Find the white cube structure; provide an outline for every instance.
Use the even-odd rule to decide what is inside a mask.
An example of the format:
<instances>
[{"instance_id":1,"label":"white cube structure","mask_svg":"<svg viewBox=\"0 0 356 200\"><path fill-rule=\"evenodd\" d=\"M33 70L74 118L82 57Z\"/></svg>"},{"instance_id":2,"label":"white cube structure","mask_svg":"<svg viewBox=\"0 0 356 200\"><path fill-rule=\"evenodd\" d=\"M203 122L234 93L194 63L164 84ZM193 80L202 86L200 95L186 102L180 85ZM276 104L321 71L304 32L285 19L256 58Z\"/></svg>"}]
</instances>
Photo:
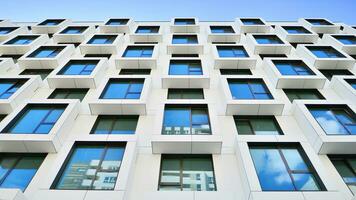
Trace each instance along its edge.
<instances>
[{"instance_id":1,"label":"white cube structure","mask_svg":"<svg viewBox=\"0 0 356 200\"><path fill-rule=\"evenodd\" d=\"M236 23L238 28L239 28L240 33L269 33L271 29L271 25L270 27L263 19L259 18L236 18L235 23Z\"/></svg>"},{"instance_id":2,"label":"white cube structure","mask_svg":"<svg viewBox=\"0 0 356 200\"><path fill-rule=\"evenodd\" d=\"M0 30L6 33L0 35L0 42L2 42L9 39L9 38L13 38L15 36L19 34L25 34L29 32L27 28L28 27L22 26L10 26L6 27L0 27Z\"/></svg>"},{"instance_id":3,"label":"white cube structure","mask_svg":"<svg viewBox=\"0 0 356 200\"><path fill-rule=\"evenodd\" d=\"M63 28L71 23L71 20L69 19L47 19L33 26L31 26L31 29L33 33L42 34L53 34L57 32Z\"/></svg>"},{"instance_id":4,"label":"white cube structure","mask_svg":"<svg viewBox=\"0 0 356 200\"><path fill-rule=\"evenodd\" d=\"M216 25L212 25L207 28L208 40L207 38L208 42L224 42L222 43L231 42L239 42L240 40L240 36L235 29L234 26ZM225 27L230 27L229 30L230 31L226 33L224 32L220 32L214 33L212 29L213 28L227 28Z\"/></svg>"},{"instance_id":5,"label":"white cube structure","mask_svg":"<svg viewBox=\"0 0 356 200\"><path fill-rule=\"evenodd\" d=\"M330 44L340 50L350 55L355 55L356 53L356 36L353 34L332 34L328 35L324 35L322 39L322 43L325 44Z\"/></svg>"},{"instance_id":6,"label":"white cube structure","mask_svg":"<svg viewBox=\"0 0 356 200\"><path fill-rule=\"evenodd\" d=\"M136 30L135 28L130 35L130 40L132 43L136 43L136 42L140 43L151 42L162 42L163 38L163 27L155 25L156 24L148 23L150 24L139 25L141 26L136 26ZM158 28L158 31L156 32L138 32L138 30L140 27L157 28Z\"/></svg>"},{"instance_id":7,"label":"white cube structure","mask_svg":"<svg viewBox=\"0 0 356 200\"><path fill-rule=\"evenodd\" d=\"M135 24L135 23L132 19L128 18L109 18L104 24L100 25L99 26L100 32L103 33L130 33Z\"/></svg>"},{"instance_id":8,"label":"white cube structure","mask_svg":"<svg viewBox=\"0 0 356 200\"><path fill-rule=\"evenodd\" d=\"M83 43L79 45L80 50L82 54L117 54L118 52L119 46L122 44L123 40L123 36L120 34L96 34L91 37L86 39ZM107 39L107 43L97 43L92 40L96 40L97 39L99 40L104 39L102 40Z\"/></svg>"},{"instance_id":9,"label":"white cube structure","mask_svg":"<svg viewBox=\"0 0 356 200\"><path fill-rule=\"evenodd\" d=\"M199 35L195 34L173 34L171 37L172 44L167 45L167 54L203 54L204 52L204 45L200 44L200 39ZM173 44L173 38L176 36L192 36L197 38L197 43L177 44Z\"/></svg>"},{"instance_id":10,"label":"white cube structure","mask_svg":"<svg viewBox=\"0 0 356 200\"><path fill-rule=\"evenodd\" d=\"M254 69L256 65L257 61L257 58L253 55L249 55L245 48L242 44L233 45L225 44L221 44L217 45L212 45L212 47L211 51L213 55L214 61L214 68L217 69L225 68L232 69ZM224 56L219 53L219 48L223 49L228 49L233 48L235 52L235 49L242 52L233 56Z\"/></svg>"},{"instance_id":11,"label":"white cube structure","mask_svg":"<svg viewBox=\"0 0 356 200\"><path fill-rule=\"evenodd\" d=\"M159 45L155 44L154 45L148 44L137 44L133 45L127 45L126 48L119 52L119 57L115 58L115 64L116 68L135 68L135 69L139 68L152 69L156 68L157 64L158 54L159 56L159 49L160 51ZM137 48L140 47L150 48L150 51L152 51L152 55L143 57L144 56L131 56L129 57L125 55L126 51L127 51L131 48Z\"/></svg>"},{"instance_id":12,"label":"white cube structure","mask_svg":"<svg viewBox=\"0 0 356 200\"><path fill-rule=\"evenodd\" d=\"M320 34L327 33L331 34L338 33L340 30L340 25L336 25L324 18L300 18L298 21L300 24L312 30L317 33L322 33Z\"/></svg>"},{"instance_id":13,"label":"white cube structure","mask_svg":"<svg viewBox=\"0 0 356 200\"><path fill-rule=\"evenodd\" d=\"M95 26L77 25L72 25L70 26L64 27L64 28L53 35L53 38L54 42L59 43L80 43L84 41L93 34L95 33Z\"/></svg>"},{"instance_id":14,"label":"white cube structure","mask_svg":"<svg viewBox=\"0 0 356 200\"><path fill-rule=\"evenodd\" d=\"M177 18L173 18L170 23L170 29L172 33L198 33L200 30L199 22L197 18L187 17L181 17Z\"/></svg>"},{"instance_id":15,"label":"white cube structure","mask_svg":"<svg viewBox=\"0 0 356 200\"><path fill-rule=\"evenodd\" d=\"M247 48L252 52L255 54L289 54L292 48L292 47L288 42L283 39L279 38L277 35L271 34L247 34L246 39ZM259 39L263 39L266 38L272 38L270 39L277 42L275 43L269 43L268 41L264 42L260 42Z\"/></svg>"},{"instance_id":16,"label":"white cube structure","mask_svg":"<svg viewBox=\"0 0 356 200\"><path fill-rule=\"evenodd\" d=\"M288 42L305 43L316 43L318 40L319 36L311 30L309 30L306 28L302 26L298 25L276 25L275 30L275 31L280 37Z\"/></svg>"},{"instance_id":17,"label":"white cube structure","mask_svg":"<svg viewBox=\"0 0 356 200\"><path fill-rule=\"evenodd\" d=\"M42 34L32 35L34 34L20 34L22 35L18 35L15 37L5 41L0 45L0 53L5 54L24 54L30 51L39 46L44 44L49 41L48 35ZM30 40L29 44L28 42L27 42L20 44L16 42L18 40Z\"/></svg>"}]
</instances>

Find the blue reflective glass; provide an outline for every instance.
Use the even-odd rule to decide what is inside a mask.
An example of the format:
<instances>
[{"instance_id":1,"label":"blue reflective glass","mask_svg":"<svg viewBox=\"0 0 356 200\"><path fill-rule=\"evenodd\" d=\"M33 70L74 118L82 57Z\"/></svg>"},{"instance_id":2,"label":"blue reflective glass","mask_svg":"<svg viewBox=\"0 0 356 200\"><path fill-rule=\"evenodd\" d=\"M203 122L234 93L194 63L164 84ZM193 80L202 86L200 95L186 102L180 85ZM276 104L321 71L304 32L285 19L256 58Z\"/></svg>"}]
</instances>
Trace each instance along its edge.
<instances>
[{"instance_id":1,"label":"blue reflective glass","mask_svg":"<svg viewBox=\"0 0 356 200\"><path fill-rule=\"evenodd\" d=\"M174 24L177 25L193 25L195 24L195 20L193 19L175 19Z\"/></svg>"},{"instance_id":2,"label":"blue reflective glass","mask_svg":"<svg viewBox=\"0 0 356 200\"><path fill-rule=\"evenodd\" d=\"M240 19L243 23L245 25L264 25L264 23L259 19Z\"/></svg>"},{"instance_id":3,"label":"blue reflective glass","mask_svg":"<svg viewBox=\"0 0 356 200\"><path fill-rule=\"evenodd\" d=\"M154 47L152 46L128 46L125 51L123 55L123 57L152 57Z\"/></svg>"},{"instance_id":4,"label":"blue reflective glass","mask_svg":"<svg viewBox=\"0 0 356 200\"><path fill-rule=\"evenodd\" d=\"M333 24L323 19L306 19L307 21L313 25L333 25Z\"/></svg>"},{"instance_id":5,"label":"blue reflective glass","mask_svg":"<svg viewBox=\"0 0 356 200\"><path fill-rule=\"evenodd\" d=\"M79 34L85 31L88 27L68 27L62 31L61 30L61 34Z\"/></svg>"},{"instance_id":6,"label":"blue reflective glass","mask_svg":"<svg viewBox=\"0 0 356 200\"><path fill-rule=\"evenodd\" d=\"M45 58L53 58L57 56L61 51L64 47L48 47L44 46L39 48L29 55L28 57Z\"/></svg>"},{"instance_id":7,"label":"blue reflective glass","mask_svg":"<svg viewBox=\"0 0 356 200\"><path fill-rule=\"evenodd\" d=\"M218 50L219 57L249 57L245 49L241 46L217 46L217 50Z\"/></svg>"},{"instance_id":8,"label":"blue reflective glass","mask_svg":"<svg viewBox=\"0 0 356 200\"><path fill-rule=\"evenodd\" d=\"M250 80L252 81L238 80L228 80L229 86L232 96L233 99L272 99L272 97L270 93L262 81L256 81Z\"/></svg>"},{"instance_id":9,"label":"blue reflective glass","mask_svg":"<svg viewBox=\"0 0 356 200\"><path fill-rule=\"evenodd\" d=\"M292 174L292 175L296 189L302 191L316 191L320 190L319 186L313 174L307 173L294 173L296 174Z\"/></svg>"},{"instance_id":10,"label":"blue reflective glass","mask_svg":"<svg viewBox=\"0 0 356 200\"><path fill-rule=\"evenodd\" d=\"M191 123L190 120L190 110L186 108L166 108L164 114L164 121L163 123L164 129L171 129L180 131L181 127L183 129L187 126L189 130L190 128ZM186 133L189 134L190 131Z\"/></svg>"},{"instance_id":11,"label":"blue reflective glass","mask_svg":"<svg viewBox=\"0 0 356 200\"><path fill-rule=\"evenodd\" d=\"M3 82L3 80L0 84L0 99L7 99L15 92L8 92L16 85L16 81L11 81ZM18 89L17 86L16 89Z\"/></svg>"},{"instance_id":12,"label":"blue reflective glass","mask_svg":"<svg viewBox=\"0 0 356 200\"><path fill-rule=\"evenodd\" d=\"M308 166L307 165L304 161L304 160L297 149L295 149L289 148L291 149L286 148L281 150L284 156L286 161L288 164L290 170L308 170Z\"/></svg>"},{"instance_id":13,"label":"blue reflective glass","mask_svg":"<svg viewBox=\"0 0 356 200\"><path fill-rule=\"evenodd\" d=\"M111 19L104 25L126 25L128 23L129 19Z\"/></svg>"},{"instance_id":14,"label":"blue reflective glass","mask_svg":"<svg viewBox=\"0 0 356 200\"><path fill-rule=\"evenodd\" d=\"M139 26L136 31L135 33L141 33L145 34L154 33L158 33L159 31L159 26Z\"/></svg>"},{"instance_id":15,"label":"blue reflective glass","mask_svg":"<svg viewBox=\"0 0 356 200\"><path fill-rule=\"evenodd\" d=\"M275 60L277 61L273 61L279 72L283 75L314 75L314 73L301 61L281 61Z\"/></svg>"},{"instance_id":16,"label":"blue reflective glass","mask_svg":"<svg viewBox=\"0 0 356 200\"><path fill-rule=\"evenodd\" d=\"M172 42L172 44L198 44L198 40L196 35L173 35Z\"/></svg>"},{"instance_id":17,"label":"blue reflective glass","mask_svg":"<svg viewBox=\"0 0 356 200\"><path fill-rule=\"evenodd\" d=\"M17 29L19 27L0 27L0 35L4 35L9 33Z\"/></svg>"},{"instance_id":18,"label":"blue reflective glass","mask_svg":"<svg viewBox=\"0 0 356 200\"><path fill-rule=\"evenodd\" d=\"M230 26L210 26L211 32L212 33L235 33L232 27Z\"/></svg>"},{"instance_id":19,"label":"blue reflective glass","mask_svg":"<svg viewBox=\"0 0 356 200\"><path fill-rule=\"evenodd\" d=\"M309 46L307 47L316 57L321 58L347 58L338 51L332 47L331 46L325 47L318 47L316 46L314 47Z\"/></svg>"},{"instance_id":20,"label":"blue reflective glass","mask_svg":"<svg viewBox=\"0 0 356 200\"><path fill-rule=\"evenodd\" d=\"M345 45L352 45L356 44L356 36L350 35L346 35L348 36L332 36L335 38L339 41Z\"/></svg>"},{"instance_id":21,"label":"blue reflective glass","mask_svg":"<svg viewBox=\"0 0 356 200\"><path fill-rule=\"evenodd\" d=\"M260 44L284 44L283 41L280 40L277 36L273 35L253 35L253 36L259 45Z\"/></svg>"},{"instance_id":22,"label":"blue reflective glass","mask_svg":"<svg viewBox=\"0 0 356 200\"><path fill-rule=\"evenodd\" d=\"M86 43L89 44L111 44L113 43L117 36L113 35L95 35Z\"/></svg>"},{"instance_id":23,"label":"blue reflective glass","mask_svg":"<svg viewBox=\"0 0 356 200\"><path fill-rule=\"evenodd\" d=\"M95 68L95 67L98 62L99 61L92 60L94 61L76 60L72 60L74 61L70 61L67 65L64 66L62 70L60 70L58 74L63 75L90 75Z\"/></svg>"},{"instance_id":24,"label":"blue reflective glass","mask_svg":"<svg viewBox=\"0 0 356 200\"><path fill-rule=\"evenodd\" d=\"M65 20L59 19L48 19L50 20L46 20L40 23L39 25L42 26L55 26L59 24Z\"/></svg>"},{"instance_id":25,"label":"blue reflective glass","mask_svg":"<svg viewBox=\"0 0 356 200\"><path fill-rule=\"evenodd\" d=\"M299 26L283 26L284 29L290 34L311 34L311 32L304 28L305 27Z\"/></svg>"},{"instance_id":26,"label":"blue reflective glass","mask_svg":"<svg viewBox=\"0 0 356 200\"><path fill-rule=\"evenodd\" d=\"M200 61L193 60L181 61L176 60L172 60L170 63L169 70L169 75L202 75L202 68L200 62Z\"/></svg>"},{"instance_id":27,"label":"blue reflective glass","mask_svg":"<svg viewBox=\"0 0 356 200\"><path fill-rule=\"evenodd\" d=\"M143 81L120 81L112 80L114 81L109 81L108 84L105 89L101 96L101 99L139 99L143 88Z\"/></svg>"}]
</instances>

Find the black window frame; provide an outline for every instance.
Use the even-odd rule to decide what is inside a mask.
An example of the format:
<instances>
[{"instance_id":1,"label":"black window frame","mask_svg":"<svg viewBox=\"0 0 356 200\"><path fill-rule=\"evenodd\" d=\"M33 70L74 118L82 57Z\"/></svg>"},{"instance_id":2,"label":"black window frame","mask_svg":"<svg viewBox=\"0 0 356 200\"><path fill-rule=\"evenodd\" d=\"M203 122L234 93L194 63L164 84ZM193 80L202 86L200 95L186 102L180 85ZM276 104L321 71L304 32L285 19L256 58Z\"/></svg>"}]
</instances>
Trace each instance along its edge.
<instances>
[{"instance_id":1,"label":"black window frame","mask_svg":"<svg viewBox=\"0 0 356 200\"><path fill-rule=\"evenodd\" d=\"M191 98L183 98L184 92L187 91L195 92L200 93L202 98L192 98L195 99L205 99L204 94L204 90L201 88L169 88L167 92L167 99L193 99ZM176 92L177 95L179 92L180 98L170 98L170 96L172 92Z\"/></svg>"},{"instance_id":2,"label":"black window frame","mask_svg":"<svg viewBox=\"0 0 356 200\"><path fill-rule=\"evenodd\" d=\"M73 93L71 92L80 92L85 93L83 97L83 100L87 94L89 90L89 88L56 88L48 97L48 99L68 99L67 97ZM61 93L59 92L66 93L64 98L55 98L56 95L58 95L58 93ZM82 101L82 99L80 99L78 100Z\"/></svg>"},{"instance_id":3,"label":"black window frame","mask_svg":"<svg viewBox=\"0 0 356 200\"><path fill-rule=\"evenodd\" d=\"M236 130L237 130L237 120L246 121L248 122L250 128L253 132L253 134L241 134L244 135L253 135L258 136L260 135L256 134L251 123L251 120L258 119L269 119L273 121L279 134L277 135L284 135L284 133L277 120L275 116L271 115L257 115L259 116L253 115L235 115L233 116Z\"/></svg>"},{"instance_id":4,"label":"black window frame","mask_svg":"<svg viewBox=\"0 0 356 200\"><path fill-rule=\"evenodd\" d=\"M113 128L117 122L118 121L111 121L111 124L110 129L108 134L95 134L95 131L97 127L100 122L101 119L109 119L113 120L125 118L126 119L136 119L136 125L133 136L134 135L136 134L137 126L137 125L139 121L139 115L98 115L89 133L91 135L124 135L122 134L112 134ZM127 135L126 133L125 135Z\"/></svg>"}]
</instances>

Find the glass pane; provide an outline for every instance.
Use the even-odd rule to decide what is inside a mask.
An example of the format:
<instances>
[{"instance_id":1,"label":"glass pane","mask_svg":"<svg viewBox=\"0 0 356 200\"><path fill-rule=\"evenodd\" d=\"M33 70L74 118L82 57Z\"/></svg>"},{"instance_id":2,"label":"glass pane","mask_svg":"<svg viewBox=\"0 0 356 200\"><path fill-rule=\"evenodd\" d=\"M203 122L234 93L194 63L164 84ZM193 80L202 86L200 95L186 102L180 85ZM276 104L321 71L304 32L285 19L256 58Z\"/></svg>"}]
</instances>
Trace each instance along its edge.
<instances>
[{"instance_id":1,"label":"glass pane","mask_svg":"<svg viewBox=\"0 0 356 200\"><path fill-rule=\"evenodd\" d=\"M188 75L189 71L188 73L188 64L180 63L171 63L169 69L169 75Z\"/></svg>"},{"instance_id":2,"label":"glass pane","mask_svg":"<svg viewBox=\"0 0 356 200\"><path fill-rule=\"evenodd\" d=\"M320 190L319 186L315 178L312 174L292 174L293 179L297 190L302 191L316 191Z\"/></svg>"},{"instance_id":3,"label":"glass pane","mask_svg":"<svg viewBox=\"0 0 356 200\"><path fill-rule=\"evenodd\" d=\"M293 170L309 171L309 169L304 160L297 149L282 149L282 152L290 169Z\"/></svg>"},{"instance_id":4,"label":"glass pane","mask_svg":"<svg viewBox=\"0 0 356 200\"><path fill-rule=\"evenodd\" d=\"M0 159L0 179L1 181L12 167L13 169L13 167L16 162L18 158L16 157L5 157Z\"/></svg>"},{"instance_id":5,"label":"glass pane","mask_svg":"<svg viewBox=\"0 0 356 200\"><path fill-rule=\"evenodd\" d=\"M253 135L254 133L252 129L251 128L250 124L248 120L236 120L236 124L237 130L239 135Z\"/></svg>"},{"instance_id":6,"label":"glass pane","mask_svg":"<svg viewBox=\"0 0 356 200\"><path fill-rule=\"evenodd\" d=\"M163 131L162 134L166 134L181 135L190 134L190 128L191 124L190 117L190 110L186 108L169 108L165 110L164 115Z\"/></svg>"},{"instance_id":7,"label":"glass pane","mask_svg":"<svg viewBox=\"0 0 356 200\"><path fill-rule=\"evenodd\" d=\"M109 83L109 84L102 98L105 99L124 99L127 91L129 87L129 84L127 83Z\"/></svg>"},{"instance_id":8,"label":"glass pane","mask_svg":"<svg viewBox=\"0 0 356 200\"><path fill-rule=\"evenodd\" d=\"M114 134L134 134L136 129L137 121L137 119L131 118L126 118L122 117L122 118L117 119L114 125L113 129L111 133Z\"/></svg>"},{"instance_id":9,"label":"glass pane","mask_svg":"<svg viewBox=\"0 0 356 200\"><path fill-rule=\"evenodd\" d=\"M46 116L48 114L49 110L45 108L30 108L26 110L26 111L15 123L11 128L9 131L11 133L34 133L37 127L42 121Z\"/></svg>"},{"instance_id":10,"label":"glass pane","mask_svg":"<svg viewBox=\"0 0 356 200\"><path fill-rule=\"evenodd\" d=\"M283 75L297 75L297 74L294 70L292 66L289 64L276 64L276 66L279 72Z\"/></svg>"},{"instance_id":11,"label":"glass pane","mask_svg":"<svg viewBox=\"0 0 356 200\"><path fill-rule=\"evenodd\" d=\"M113 119L110 119L102 118L99 116L97 120L98 120L97 126L95 127L94 134L109 134L111 131L113 123Z\"/></svg>"},{"instance_id":12,"label":"glass pane","mask_svg":"<svg viewBox=\"0 0 356 200\"><path fill-rule=\"evenodd\" d=\"M183 160L183 191L215 191L215 180L214 176L212 163L211 159L205 158L207 159L201 158L187 158Z\"/></svg>"},{"instance_id":13,"label":"glass pane","mask_svg":"<svg viewBox=\"0 0 356 200\"><path fill-rule=\"evenodd\" d=\"M180 179L180 160L178 159L166 159L162 158L160 183L159 190L165 191L166 190L178 190L179 192L181 186Z\"/></svg>"},{"instance_id":14,"label":"glass pane","mask_svg":"<svg viewBox=\"0 0 356 200\"><path fill-rule=\"evenodd\" d=\"M65 110L63 109L53 109L46 118L45 117L44 123L56 123L56 122L59 118L63 112Z\"/></svg>"},{"instance_id":15,"label":"glass pane","mask_svg":"<svg viewBox=\"0 0 356 200\"><path fill-rule=\"evenodd\" d=\"M239 82L229 82L229 86L233 99L254 99L254 98L247 83Z\"/></svg>"},{"instance_id":16,"label":"glass pane","mask_svg":"<svg viewBox=\"0 0 356 200\"><path fill-rule=\"evenodd\" d=\"M209 121L209 117L207 111L202 109L192 109L192 134L207 134L211 133L210 128Z\"/></svg>"},{"instance_id":17,"label":"glass pane","mask_svg":"<svg viewBox=\"0 0 356 200\"><path fill-rule=\"evenodd\" d=\"M250 121L255 134L258 135L279 135L279 132L277 127L273 119L254 119Z\"/></svg>"},{"instance_id":18,"label":"glass pane","mask_svg":"<svg viewBox=\"0 0 356 200\"><path fill-rule=\"evenodd\" d=\"M339 134L343 135L348 134L347 130L342 126L336 118L332 111L327 109L317 108L311 108L310 111L313 116L326 133L327 134Z\"/></svg>"}]
</instances>

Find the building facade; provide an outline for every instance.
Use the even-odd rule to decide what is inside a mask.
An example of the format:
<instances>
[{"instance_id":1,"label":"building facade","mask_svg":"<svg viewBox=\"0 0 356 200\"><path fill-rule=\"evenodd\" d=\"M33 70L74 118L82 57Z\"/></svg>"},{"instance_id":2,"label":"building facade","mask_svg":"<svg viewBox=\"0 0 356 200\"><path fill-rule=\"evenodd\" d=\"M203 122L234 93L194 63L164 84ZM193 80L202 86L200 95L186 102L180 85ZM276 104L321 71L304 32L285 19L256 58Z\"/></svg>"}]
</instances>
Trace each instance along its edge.
<instances>
[{"instance_id":1,"label":"building facade","mask_svg":"<svg viewBox=\"0 0 356 200\"><path fill-rule=\"evenodd\" d=\"M356 135L356 47L356 27L323 19L301 19L289 22L271 22L258 18L238 18L234 21L199 21L196 17L174 18L170 21L135 21L129 18L113 18L103 22L81 22L68 19L48 19L38 23L13 22L0 19L0 200L95 200L99 199L118 200L165 199L178 200L352 200L356 194Z\"/></svg>"}]
</instances>

